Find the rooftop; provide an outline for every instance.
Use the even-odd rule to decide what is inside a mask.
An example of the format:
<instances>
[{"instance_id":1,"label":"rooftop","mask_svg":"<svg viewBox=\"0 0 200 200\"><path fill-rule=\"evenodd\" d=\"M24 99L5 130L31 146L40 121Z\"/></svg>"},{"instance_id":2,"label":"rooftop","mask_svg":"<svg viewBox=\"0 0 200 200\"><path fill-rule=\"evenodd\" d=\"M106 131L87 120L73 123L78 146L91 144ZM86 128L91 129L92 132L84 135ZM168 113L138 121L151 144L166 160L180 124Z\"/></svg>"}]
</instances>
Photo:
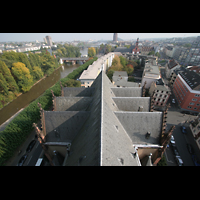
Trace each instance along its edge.
<instances>
[{"instance_id":1,"label":"rooftop","mask_svg":"<svg viewBox=\"0 0 200 200\"><path fill-rule=\"evenodd\" d=\"M196 90L200 91L200 78L199 74L196 73L196 72L188 70L187 68L185 71L180 72L180 75L186 82L190 87L192 90Z\"/></svg>"},{"instance_id":2,"label":"rooftop","mask_svg":"<svg viewBox=\"0 0 200 200\"><path fill-rule=\"evenodd\" d=\"M45 153L52 157L52 161L55 165L59 164L55 158L58 154L64 160L62 165L71 166L78 165L111 166L118 166L122 165L131 166L136 166L141 165L140 159L150 154L149 149L157 148L150 153L153 153L152 158L153 163L157 159L158 155L157 149L163 149L160 138L165 126L163 123L163 112L150 112L151 102L151 97L142 97L142 87L119 88L114 87L104 72L102 71L95 80L90 88L62 88L62 97L57 97L53 96L54 111L47 111L41 110L42 129L41 134L45 138L42 143L46 148ZM137 145L141 148L140 157L133 145ZM67 150L69 143L70 145L70 154Z\"/></svg>"}]
</instances>

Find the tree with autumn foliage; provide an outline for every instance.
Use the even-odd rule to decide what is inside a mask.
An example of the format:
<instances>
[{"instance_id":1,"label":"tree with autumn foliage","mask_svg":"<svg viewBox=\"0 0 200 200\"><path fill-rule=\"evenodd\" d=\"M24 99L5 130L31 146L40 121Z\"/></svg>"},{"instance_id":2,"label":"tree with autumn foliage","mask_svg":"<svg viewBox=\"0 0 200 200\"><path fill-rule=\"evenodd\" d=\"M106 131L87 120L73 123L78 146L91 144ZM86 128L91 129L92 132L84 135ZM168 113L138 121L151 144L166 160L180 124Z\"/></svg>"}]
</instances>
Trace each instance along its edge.
<instances>
[{"instance_id":1,"label":"tree with autumn foliage","mask_svg":"<svg viewBox=\"0 0 200 200\"><path fill-rule=\"evenodd\" d=\"M4 62L0 60L0 73L2 73L4 77L8 84L8 89L13 92L17 94L19 92L19 88L17 84L10 71L10 70L5 63L6 62Z\"/></svg>"},{"instance_id":2,"label":"tree with autumn foliage","mask_svg":"<svg viewBox=\"0 0 200 200\"><path fill-rule=\"evenodd\" d=\"M89 49L88 47L88 56L91 57L95 56L96 54L96 49L94 47L90 47Z\"/></svg>"},{"instance_id":3,"label":"tree with autumn foliage","mask_svg":"<svg viewBox=\"0 0 200 200\"><path fill-rule=\"evenodd\" d=\"M11 71L13 75L13 76L15 79L21 91L25 92L29 91L31 87L33 82L33 78L30 73L29 69L25 66L26 65L20 62L16 62L18 63L14 63L13 62Z\"/></svg>"}]
</instances>

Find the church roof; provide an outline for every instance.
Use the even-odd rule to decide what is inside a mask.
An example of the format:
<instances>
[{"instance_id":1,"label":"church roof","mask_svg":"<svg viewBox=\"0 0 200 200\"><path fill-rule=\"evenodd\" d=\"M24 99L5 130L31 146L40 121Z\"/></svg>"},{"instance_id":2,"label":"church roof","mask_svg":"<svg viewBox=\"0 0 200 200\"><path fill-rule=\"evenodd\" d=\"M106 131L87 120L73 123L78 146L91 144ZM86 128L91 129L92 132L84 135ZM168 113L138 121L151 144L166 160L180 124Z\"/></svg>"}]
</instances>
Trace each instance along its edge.
<instances>
[{"instance_id":1,"label":"church roof","mask_svg":"<svg viewBox=\"0 0 200 200\"><path fill-rule=\"evenodd\" d=\"M44 111L44 121L46 133L46 144L52 144L56 142L71 142L70 152L70 156L66 157L63 165L70 166L79 165L102 166L115 166L119 165L136 166L141 165L138 157L134 156L135 150L132 144L155 144L159 145L159 138L161 133L162 119L162 112L149 112L150 108L150 97L142 97L142 88L138 87L126 88L120 88L114 87L104 72L102 71L95 80L90 88L63 88L64 97L55 97L54 100L56 107L55 111ZM147 140L146 136L147 131L151 134ZM139 107L142 107L141 112L138 112Z\"/></svg>"}]
</instances>

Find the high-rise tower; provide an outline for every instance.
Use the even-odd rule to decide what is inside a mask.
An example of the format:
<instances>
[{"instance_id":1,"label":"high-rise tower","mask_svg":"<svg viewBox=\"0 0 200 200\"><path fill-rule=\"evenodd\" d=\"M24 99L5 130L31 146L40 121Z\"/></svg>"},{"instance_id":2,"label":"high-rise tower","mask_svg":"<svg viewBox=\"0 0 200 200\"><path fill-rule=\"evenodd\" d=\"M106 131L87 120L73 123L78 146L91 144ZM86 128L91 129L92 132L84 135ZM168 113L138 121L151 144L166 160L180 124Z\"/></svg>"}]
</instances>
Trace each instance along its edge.
<instances>
[{"instance_id":1,"label":"high-rise tower","mask_svg":"<svg viewBox=\"0 0 200 200\"><path fill-rule=\"evenodd\" d=\"M117 42L118 38L118 34L116 33L114 33L113 37L113 41L116 42Z\"/></svg>"},{"instance_id":2,"label":"high-rise tower","mask_svg":"<svg viewBox=\"0 0 200 200\"><path fill-rule=\"evenodd\" d=\"M46 40L48 45L51 46L52 46L52 40L50 36L46 36Z\"/></svg>"}]
</instances>

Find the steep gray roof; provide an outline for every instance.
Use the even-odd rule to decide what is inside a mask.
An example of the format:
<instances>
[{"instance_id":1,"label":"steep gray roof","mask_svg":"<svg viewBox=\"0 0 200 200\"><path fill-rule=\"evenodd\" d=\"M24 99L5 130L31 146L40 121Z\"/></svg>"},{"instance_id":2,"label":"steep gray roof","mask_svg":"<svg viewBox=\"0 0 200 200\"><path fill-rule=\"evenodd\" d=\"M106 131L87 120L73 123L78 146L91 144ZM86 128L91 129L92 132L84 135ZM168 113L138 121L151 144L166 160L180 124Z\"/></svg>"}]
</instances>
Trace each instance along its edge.
<instances>
[{"instance_id":1,"label":"steep gray roof","mask_svg":"<svg viewBox=\"0 0 200 200\"><path fill-rule=\"evenodd\" d=\"M121 123L131 139L134 145L135 144L159 144L161 130L162 122L162 112L128 112L117 111L115 114ZM147 138L145 137L147 132L150 132L151 134L148 140Z\"/></svg>"},{"instance_id":2,"label":"steep gray roof","mask_svg":"<svg viewBox=\"0 0 200 200\"><path fill-rule=\"evenodd\" d=\"M114 97L114 95L110 88L113 86L106 75L101 72L101 73L94 82L92 86L96 89L92 96L93 98L92 102L87 110L90 111L90 115L87 120L82 129L77 135L75 139L72 141L71 150L74 154L66 160L66 165L76 165L79 163L79 165L102 165L100 166L109 165L138 165L137 159L132 156L131 152L134 153L134 150L130 139L125 131L123 127L115 115L113 111L117 111L118 109L115 103L111 97ZM81 159L81 163L79 162L81 158L85 159Z\"/></svg>"},{"instance_id":3,"label":"steep gray roof","mask_svg":"<svg viewBox=\"0 0 200 200\"><path fill-rule=\"evenodd\" d=\"M144 107L143 108L143 112L149 112L150 108L150 97L114 97L113 99L117 106L120 112L121 111L138 111L140 106Z\"/></svg>"},{"instance_id":4,"label":"steep gray roof","mask_svg":"<svg viewBox=\"0 0 200 200\"><path fill-rule=\"evenodd\" d=\"M120 88L114 87L116 88L111 88L111 89L116 97L141 97L142 95L142 88L140 87L124 88Z\"/></svg>"},{"instance_id":5,"label":"steep gray roof","mask_svg":"<svg viewBox=\"0 0 200 200\"><path fill-rule=\"evenodd\" d=\"M44 116L46 128L46 141L49 142L71 142L79 131L88 117L90 112L86 111L44 111Z\"/></svg>"},{"instance_id":6,"label":"steep gray roof","mask_svg":"<svg viewBox=\"0 0 200 200\"><path fill-rule=\"evenodd\" d=\"M85 111L91 102L92 101L92 97L56 97L54 101L54 105L55 111Z\"/></svg>"},{"instance_id":7,"label":"steep gray roof","mask_svg":"<svg viewBox=\"0 0 200 200\"><path fill-rule=\"evenodd\" d=\"M94 91L94 88L90 87L91 88L77 87L64 87L63 90L64 96L67 97L77 97L75 96L79 97L77 96L82 97L90 97Z\"/></svg>"},{"instance_id":8,"label":"steep gray roof","mask_svg":"<svg viewBox=\"0 0 200 200\"><path fill-rule=\"evenodd\" d=\"M48 143L48 149L52 152L55 147L51 143L58 144L57 151L61 153L62 156L66 155L64 160L64 165L69 166L79 165L80 166L86 165L93 166L119 166L123 165L130 166L136 166L141 164L137 156L134 156L135 150L132 144L159 144L159 139L161 132L162 112L149 112L150 102L150 97L141 97L142 92L142 88L120 88L114 87L104 72L102 71L94 81L91 88L62 88L66 97L58 97L54 98L55 104L57 107L58 111L44 111L44 118L46 134L46 146ZM70 153L69 157L66 152L66 148L62 145L62 151L59 142L71 142ZM148 140L145 136L148 131L152 133ZM140 105L144 107L142 112L137 112Z\"/></svg>"}]
</instances>

